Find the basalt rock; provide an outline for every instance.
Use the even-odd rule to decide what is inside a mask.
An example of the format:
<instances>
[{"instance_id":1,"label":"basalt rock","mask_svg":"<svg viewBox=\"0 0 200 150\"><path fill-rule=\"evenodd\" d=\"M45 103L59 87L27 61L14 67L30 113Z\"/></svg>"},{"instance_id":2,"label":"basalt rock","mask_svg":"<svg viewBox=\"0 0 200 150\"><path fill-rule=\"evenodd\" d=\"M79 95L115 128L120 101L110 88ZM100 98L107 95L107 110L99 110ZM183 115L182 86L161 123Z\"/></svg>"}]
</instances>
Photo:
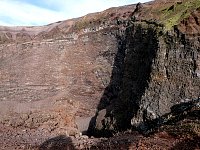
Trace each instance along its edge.
<instances>
[{"instance_id":1,"label":"basalt rock","mask_svg":"<svg viewBox=\"0 0 200 150\"><path fill-rule=\"evenodd\" d=\"M99 132L106 136L116 132L130 128L135 128L146 134L150 128L156 128L158 124L162 125L165 123L159 120L159 119L169 114L175 105L194 100L200 98L200 93L199 58L200 54L199 33L199 2L193 0L191 3L195 4L194 9L192 6L188 8L190 12L186 18L181 18L172 24L166 21L173 20L173 15L180 7L185 9L182 5L187 5L188 1L174 4L170 3L171 7L166 7L161 11L166 13L165 18L159 17L159 19L147 19L144 17L142 12L134 14L133 15L121 39L124 44L123 48L118 48L118 53L122 59L118 59L119 55L116 55L115 64L121 63L121 65L116 66L121 74L117 74L114 68L109 86L106 89L100 103L100 107L108 101L112 103L101 108L97 115L96 124L90 129L99 134ZM180 109L180 114L186 111L181 109ZM174 7L170 13L172 5ZM155 17L152 10L151 14ZM151 122L155 122L152 126ZM183 23L186 23L184 27ZM102 120L102 114L104 117Z\"/></svg>"}]
</instances>

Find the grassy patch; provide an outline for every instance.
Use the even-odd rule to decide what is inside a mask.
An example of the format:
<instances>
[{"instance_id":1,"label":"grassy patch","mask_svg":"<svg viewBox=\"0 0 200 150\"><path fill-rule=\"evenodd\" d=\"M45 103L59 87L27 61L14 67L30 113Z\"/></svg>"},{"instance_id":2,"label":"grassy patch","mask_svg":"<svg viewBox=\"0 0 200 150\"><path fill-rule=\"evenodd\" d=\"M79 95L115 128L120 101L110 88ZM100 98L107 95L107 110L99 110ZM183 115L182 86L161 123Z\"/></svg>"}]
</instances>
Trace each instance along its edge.
<instances>
[{"instance_id":1,"label":"grassy patch","mask_svg":"<svg viewBox=\"0 0 200 150\"><path fill-rule=\"evenodd\" d=\"M79 19L75 24L75 29L80 30L86 28L91 28L97 25L99 25L107 21L108 20L108 16L107 15L109 14L101 13L97 13L93 14L89 14Z\"/></svg>"},{"instance_id":2,"label":"grassy patch","mask_svg":"<svg viewBox=\"0 0 200 150\"><path fill-rule=\"evenodd\" d=\"M196 9L200 7L200 1L198 0L188 0L181 3L177 3L173 5L165 7L160 10L159 9L160 18L161 22L165 25L166 30L170 30L173 26L178 25L180 22L181 21L186 18L189 17L190 13Z\"/></svg>"}]
</instances>

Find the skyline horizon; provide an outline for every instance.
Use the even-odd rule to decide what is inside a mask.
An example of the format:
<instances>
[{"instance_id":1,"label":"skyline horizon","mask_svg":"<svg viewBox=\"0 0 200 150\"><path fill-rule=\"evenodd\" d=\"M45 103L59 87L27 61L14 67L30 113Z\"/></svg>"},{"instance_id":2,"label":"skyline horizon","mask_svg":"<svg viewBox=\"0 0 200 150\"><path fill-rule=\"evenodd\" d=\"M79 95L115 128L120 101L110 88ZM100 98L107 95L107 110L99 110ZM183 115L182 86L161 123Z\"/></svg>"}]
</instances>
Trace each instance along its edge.
<instances>
[{"instance_id":1,"label":"skyline horizon","mask_svg":"<svg viewBox=\"0 0 200 150\"><path fill-rule=\"evenodd\" d=\"M116 7L133 4L137 4L139 2L143 3L151 1L152 0L128 0L124 1L118 0L99 0L95 2L90 0L80 0L79 3L72 0L68 0L67 2L64 0L59 0L61 1L57 2L54 0L34 0L36 1L28 0L1 0L0 3L0 26L8 26L12 27L13 26L42 26L61 21L82 17L88 14L93 13L99 12L103 11L112 7ZM93 7L96 2L96 7ZM85 9L80 9L83 8Z\"/></svg>"}]
</instances>

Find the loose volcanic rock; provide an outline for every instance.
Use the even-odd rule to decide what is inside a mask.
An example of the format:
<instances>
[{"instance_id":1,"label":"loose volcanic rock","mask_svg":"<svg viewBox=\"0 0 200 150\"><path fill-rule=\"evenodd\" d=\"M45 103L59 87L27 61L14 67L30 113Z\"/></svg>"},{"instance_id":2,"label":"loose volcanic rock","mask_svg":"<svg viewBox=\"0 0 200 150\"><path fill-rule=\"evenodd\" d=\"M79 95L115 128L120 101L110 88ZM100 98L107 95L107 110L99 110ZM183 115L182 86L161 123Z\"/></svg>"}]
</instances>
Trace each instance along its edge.
<instances>
[{"instance_id":1,"label":"loose volcanic rock","mask_svg":"<svg viewBox=\"0 0 200 150\"><path fill-rule=\"evenodd\" d=\"M143 149L151 140L144 138L148 142L144 143L137 140L129 139L139 144L132 143L126 138L116 140L89 138L90 136L109 137L118 132L129 129L136 129L146 134L154 131L166 123L179 121L184 118L191 119L198 118L199 113L200 81L200 4L199 0L184 0L174 1L156 0L148 3L111 8L102 12L87 15L79 18L56 22L45 26L33 27L0 27L0 127L0 145L6 149L37 149L39 144L41 149L49 148L66 149L83 149L87 147L94 149L102 148L108 149L110 142L113 149L122 148L129 149L126 145ZM163 148L161 143L159 147Z\"/></svg>"}]
</instances>

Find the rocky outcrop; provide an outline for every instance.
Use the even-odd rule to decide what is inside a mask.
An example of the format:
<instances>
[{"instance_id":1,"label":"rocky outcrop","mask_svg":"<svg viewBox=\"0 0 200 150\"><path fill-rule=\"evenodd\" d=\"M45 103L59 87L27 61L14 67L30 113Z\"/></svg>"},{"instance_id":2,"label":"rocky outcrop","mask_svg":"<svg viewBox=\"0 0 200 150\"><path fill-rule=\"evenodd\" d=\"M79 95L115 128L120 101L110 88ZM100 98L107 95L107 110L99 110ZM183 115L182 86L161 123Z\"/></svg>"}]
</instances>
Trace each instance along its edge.
<instances>
[{"instance_id":1,"label":"rocky outcrop","mask_svg":"<svg viewBox=\"0 0 200 150\"><path fill-rule=\"evenodd\" d=\"M170 108L179 103L195 100L200 96L199 89L199 85L200 81L198 71L199 46L198 41L198 37L190 39L186 34L181 34L179 30L175 28L174 31L171 31L164 33L161 27L157 27L153 25L133 23L134 24L127 28L126 35L126 45L124 51L125 54L121 63L123 64L123 69L118 68L121 74L121 79L111 81L111 86L115 90L104 93L103 99L100 103L101 105L108 101L108 97L105 101L105 95L114 95L113 91L117 91L115 87L119 87L117 96L109 97L109 100L114 102L100 110L97 116L105 115L104 119L97 117L97 129L114 132L132 127L135 127L145 131L147 130L142 126L150 121L160 117L170 112ZM118 85L112 85L116 81ZM104 125L99 127L102 121ZM113 76L118 76L114 72Z\"/></svg>"},{"instance_id":2,"label":"rocky outcrop","mask_svg":"<svg viewBox=\"0 0 200 150\"><path fill-rule=\"evenodd\" d=\"M101 109L97 114L96 124L93 130L98 134L102 133L104 137L107 136L118 131L130 128L136 128L145 133L148 131L148 123L152 121L152 120L160 122L158 118L161 118L170 112L172 107L178 104L194 100L200 97L199 59L200 51L198 30L198 17L196 10L192 11L191 16L187 18L190 22L188 26L192 26L196 29L189 33L184 30L182 22L178 25L173 26L170 30L166 30L165 25L160 21L144 20L139 18L138 12L134 17L134 12L129 25L123 35L125 44L124 49L122 50L125 55L121 55L123 59L121 61L123 68L116 66L121 74L119 76L114 72L110 84L107 88L110 89L115 89L108 92L106 90L99 105L105 104L105 101L112 101L110 104ZM112 95L104 101L106 95ZM119 62L118 55L115 59ZM117 86L112 83L117 82ZM177 3L177 5L181 5L182 3ZM187 23L187 19L183 20ZM184 28L188 29L187 26Z\"/></svg>"}]
</instances>

